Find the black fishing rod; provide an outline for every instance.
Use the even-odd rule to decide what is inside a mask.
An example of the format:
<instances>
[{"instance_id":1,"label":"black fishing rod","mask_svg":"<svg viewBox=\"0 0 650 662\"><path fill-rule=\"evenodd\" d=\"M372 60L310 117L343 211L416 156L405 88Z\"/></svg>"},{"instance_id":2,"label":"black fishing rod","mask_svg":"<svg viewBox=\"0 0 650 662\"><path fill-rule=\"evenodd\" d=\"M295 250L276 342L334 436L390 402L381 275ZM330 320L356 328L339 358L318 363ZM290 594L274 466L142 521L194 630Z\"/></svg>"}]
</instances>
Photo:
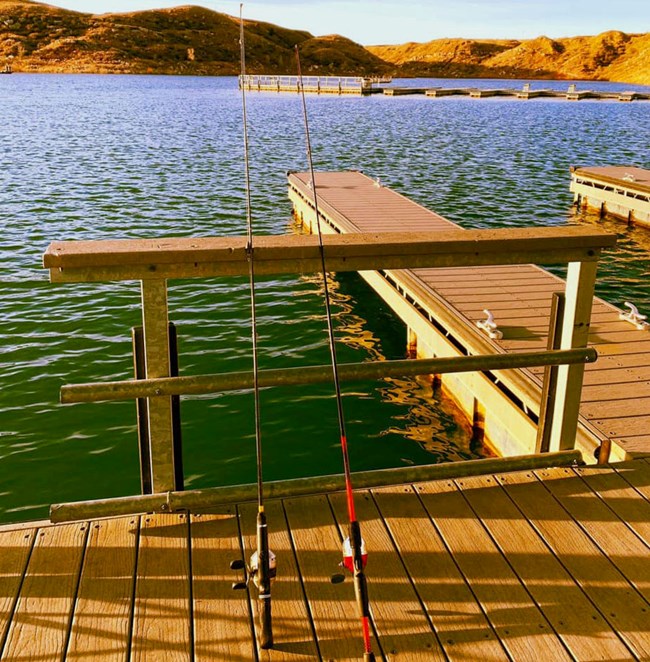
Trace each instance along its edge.
<instances>
[{"instance_id":1,"label":"black fishing rod","mask_svg":"<svg viewBox=\"0 0 650 662\"><path fill-rule=\"evenodd\" d=\"M257 547L247 567L242 559L231 562L231 569L247 569L246 583L233 583L233 589L246 588L251 577L258 589L260 628L259 644L261 649L267 649L273 646L271 606L271 581L276 575L276 557L269 548L268 537L268 530L263 497L263 482L260 402L256 304L252 213L246 102L245 81L246 72L245 61L245 46L243 12L243 4L240 4L240 31L241 85L242 99L247 229L247 240L246 251L249 268L252 338L253 372L257 477L257 498L258 502L257 523Z\"/></svg>"},{"instance_id":2,"label":"black fishing rod","mask_svg":"<svg viewBox=\"0 0 650 662\"><path fill-rule=\"evenodd\" d=\"M348 538L343 542L343 567L353 573L356 598L362 625L364 648L364 662L375 662L375 657L372 651L370 635L370 615L369 600L366 577L364 571L367 559L365 544L362 538L360 525L356 516L342 398L338 368L334 331L331 309L324 248L323 243L313 162L308 118L301 66L299 49L297 44L295 48L299 86L301 94L307 156L310 178L310 186L313 193L314 206L321 264L330 352L336 399L340 438L343 461L349 524ZM338 583L344 580L344 575L333 575L332 583Z\"/></svg>"}]
</instances>

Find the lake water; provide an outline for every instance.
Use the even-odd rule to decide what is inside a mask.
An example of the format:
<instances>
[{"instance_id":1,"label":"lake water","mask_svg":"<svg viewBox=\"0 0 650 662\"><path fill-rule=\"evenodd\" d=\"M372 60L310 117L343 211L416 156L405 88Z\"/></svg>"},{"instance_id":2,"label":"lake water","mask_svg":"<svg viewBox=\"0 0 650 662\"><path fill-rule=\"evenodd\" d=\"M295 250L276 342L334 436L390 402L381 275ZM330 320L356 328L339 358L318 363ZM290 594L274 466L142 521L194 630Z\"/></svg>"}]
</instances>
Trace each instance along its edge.
<instances>
[{"instance_id":1,"label":"lake water","mask_svg":"<svg viewBox=\"0 0 650 662\"><path fill-rule=\"evenodd\" d=\"M0 521L45 517L49 503L138 493L139 481L134 405L130 403L58 405L58 392L62 384L128 378L132 375L130 328L140 323L138 284L50 285L40 256L52 240L245 234L241 100L234 78L31 75L0 76L2 119L0 161ZM569 165L632 164L649 168L650 102L583 101L399 97L307 97L316 169L359 169L467 228L600 222L592 217L573 217L569 187ZM451 403L434 394L425 381L407 379L346 386L344 398L353 470L447 461L480 455ZM181 375L250 369L249 292L246 278L171 283L170 316L179 328ZM266 480L342 472L334 400L331 385L306 388L265 390L261 397ZM253 212L256 233L295 232L286 190L286 170L307 169L299 96L250 93L248 97ZM251 393L236 393L183 399L184 464L187 488L255 481L255 468ZM259 280L258 289L261 368L327 363L328 353L320 280L312 275ZM332 281L340 361L404 357L405 329L357 276L347 274ZM619 233L619 247L603 258L597 293L617 305L628 299L649 313L650 232L607 221L601 224ZM513 87L523 82L461 81L465 85ZM629 85L583 83L579 86L629 90ZM457 86L459 81L427 81L423 84Z\"/></svg>"}]
</instances>

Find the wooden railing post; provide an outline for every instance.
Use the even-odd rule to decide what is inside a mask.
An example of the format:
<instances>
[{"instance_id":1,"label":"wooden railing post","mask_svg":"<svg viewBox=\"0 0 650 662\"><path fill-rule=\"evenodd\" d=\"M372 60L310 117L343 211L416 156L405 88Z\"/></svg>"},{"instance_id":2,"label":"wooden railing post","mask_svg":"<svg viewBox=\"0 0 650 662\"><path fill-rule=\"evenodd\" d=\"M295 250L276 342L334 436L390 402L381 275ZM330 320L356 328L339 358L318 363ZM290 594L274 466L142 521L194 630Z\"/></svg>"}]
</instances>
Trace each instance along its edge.
<instances>
[{"instance_id":1,"label":"wooden railing post","mask_svg":"<svg viewBox=\"0 0 650 662\"><path fill-rule=\"evenodd\" d=\"M565 295L566 299L560 345L561 349L582 348L587 346L597 267L597 261L589 262L570 262L568 266ZM549 447L550 451L566 450L574 447L576 437L584 369L584 365L563 365L558 368L556 397L553 408Z\"/></svg>"},{"instance_id":2,"label":"wooden railing post","mask_svg":"<svg viewBox=\"0 0 650 662\"><path fill-rule=\"evenodd\" d=\"M167 285L164 279L142 280L143 330L144 334L146 378L171 376L167 297ZM170 396L156 396L148 398L148 426L151 469L151 483L154 492L165 492L175 489L175 476L173 438L172 401Z\"/></svg>"},{"instance_id":3,"label":"wooden railing post","mask_svg":"<svg viewBox=\"0 0 650 662\"><path fill-rule=\"evenodd\" d=\"M537 453L548 453L550 442L550 436L552 428L553 410L557 386L558 366L545 366L544 377L541 400L535 451ZM560 350L561 341L562 323L565 306L565 295L561 292L554 292L552 298L547 345L548 350Z\"/></svg>"}]
</instances>

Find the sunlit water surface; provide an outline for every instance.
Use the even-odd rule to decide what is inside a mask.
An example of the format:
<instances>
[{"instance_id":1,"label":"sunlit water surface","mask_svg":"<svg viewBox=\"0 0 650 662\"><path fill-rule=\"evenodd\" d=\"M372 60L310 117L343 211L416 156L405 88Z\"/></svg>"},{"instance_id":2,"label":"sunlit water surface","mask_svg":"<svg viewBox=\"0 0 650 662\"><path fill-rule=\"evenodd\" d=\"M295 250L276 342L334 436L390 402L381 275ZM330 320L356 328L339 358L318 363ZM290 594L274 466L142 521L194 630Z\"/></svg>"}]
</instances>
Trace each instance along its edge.
<instances>
[{"instance_id":1,"label":"sunlit water surface","mask_svg":"<svg viewBox=\"0 0 650 662\"><path fill-rule=\"evenodd\" d=\"M53 285L41 267L41 255L51 240L245 234L241 97L234 78L17 75L1 77L0 223L0 520L43 518L49 503L138 493L139 479L135 410L133 403L58 405L58 393L62 384L129 378L132 374L130 328L141 321L138 283ZM597 218L573 216L568 185L570 164L632 164L649 168L650 104L584 101L399 97L308 97L316 169L359 169L467 228L600 223ZM353 470L447 461L481 455L452 403L433 393L426 380L404 379L344 386L344 400ZM246 278L171 283L170 316L179 328L181 375L251 369L249 292ZM266 480L341 472L333 387L265 389L261 401ZM248 96L253 215L256 233L294 232L286 188L286 171L306 168L303 127L298 95L252 94ZM188 488L255 481L253 404L250 392L183 399L184 468ZM262 369L328 363L321 280L298 275L258 281L260 363ZM332 281L339 357L342 362L400 358L405 354L405 328L357 276L347 274ZM649 313L650 233L607 221L603 225L619 234L619 247L605 256L600 272L599 294L616 305L630 299ZM458 85L458 81L424 81L428 85ZM593 84L599 88L624 89L623 85ZM495 81L462 82L494 87Z\"/></svg>"}]
</instances>

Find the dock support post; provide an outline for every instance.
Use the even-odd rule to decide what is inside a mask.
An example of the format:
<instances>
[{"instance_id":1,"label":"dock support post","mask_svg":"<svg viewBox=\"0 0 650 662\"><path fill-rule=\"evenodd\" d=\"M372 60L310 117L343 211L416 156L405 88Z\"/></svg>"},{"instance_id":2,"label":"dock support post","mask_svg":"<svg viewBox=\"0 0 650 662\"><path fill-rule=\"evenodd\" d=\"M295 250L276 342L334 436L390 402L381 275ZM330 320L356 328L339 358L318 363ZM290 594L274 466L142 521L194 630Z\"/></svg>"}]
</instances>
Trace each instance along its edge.
<instances>
[{"instance_id":1,"label":"dock support post","mask_svg":"<svg viewBox=\"0 0 650 662\"><path fill-rule=\"evenodd\" d=\"M553 404L557 390L558 366L545 366L544 377L535 453L545 453L549 451L550 439L553 418ZM565 306L565 295L559 291L552 294L552 301L549 325L549 332L547 346L548 351L560 349L561 341L562 324Z\"/></svg>"},{"instance_id":2,"label":"dock support post","mask_svg":"<svg viewBox=\"0 0 650 662\"><path fill-rule=\"evenodd\" d=\"M145 351L145 366L147 378L167 377L171 376L171 371L166 280L162 279L142 280L143 327ZM175 489L175 478L173 442L172 400L170 396L157 396L148 398L148 423L152 489L156 493L169 491Z\"/></svg>"},{"instance_id":3,"label":"dock support post","mask_svg":"<svg viewBox=\"0 0 650 662\"><path fill-rule=\"evenodd\" d=\"M568 266L565 295L566 300L560 345L561 349L582 348L587 346L597 267L597 261L591 262L571 262ZM552 405L552 420L549 438L549 450L554 451L574 448L576 436L582 385L584 373L584 364L558 366L556 400Z\"/></svg>"}]
</instances>

